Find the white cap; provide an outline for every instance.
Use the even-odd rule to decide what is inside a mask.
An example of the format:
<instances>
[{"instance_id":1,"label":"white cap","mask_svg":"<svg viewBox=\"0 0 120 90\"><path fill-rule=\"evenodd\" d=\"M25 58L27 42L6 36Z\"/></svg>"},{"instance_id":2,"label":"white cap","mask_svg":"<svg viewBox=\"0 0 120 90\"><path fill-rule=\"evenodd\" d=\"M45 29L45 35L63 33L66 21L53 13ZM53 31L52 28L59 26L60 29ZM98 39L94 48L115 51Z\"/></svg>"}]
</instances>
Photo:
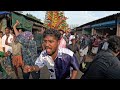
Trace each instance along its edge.
<instances>
[{"instance_id":1,"label":"white cap","mask_svg":"<svg viewBox=\"0 0 120 90\"><path fill-rule=\"evenodd\" d=\"M70 40L75 39L75 36L73 34L70 38Z\"/></svg>"}]
</instances>

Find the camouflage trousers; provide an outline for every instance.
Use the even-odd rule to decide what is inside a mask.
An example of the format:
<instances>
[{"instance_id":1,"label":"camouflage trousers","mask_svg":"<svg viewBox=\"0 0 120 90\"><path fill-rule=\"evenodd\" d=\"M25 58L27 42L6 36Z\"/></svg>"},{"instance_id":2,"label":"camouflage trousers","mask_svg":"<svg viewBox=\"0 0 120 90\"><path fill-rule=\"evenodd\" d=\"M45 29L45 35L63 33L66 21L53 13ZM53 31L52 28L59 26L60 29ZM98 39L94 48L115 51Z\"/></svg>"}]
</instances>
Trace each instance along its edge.
<instances>
[{"instance_id":1,"label":"camouflage trousers","mask_svg":"<svg viewBox=\"0 0 120 90\"><path fill-rule=\"evenodd\" d=\"M1 58L0 56L0 62L2 70L2 79L8 79L6 78L11 77L12 72L13 74L12 68L10 62L9 60L8 62L9 59L5 57Z\"/></svg>"}]
</instances>

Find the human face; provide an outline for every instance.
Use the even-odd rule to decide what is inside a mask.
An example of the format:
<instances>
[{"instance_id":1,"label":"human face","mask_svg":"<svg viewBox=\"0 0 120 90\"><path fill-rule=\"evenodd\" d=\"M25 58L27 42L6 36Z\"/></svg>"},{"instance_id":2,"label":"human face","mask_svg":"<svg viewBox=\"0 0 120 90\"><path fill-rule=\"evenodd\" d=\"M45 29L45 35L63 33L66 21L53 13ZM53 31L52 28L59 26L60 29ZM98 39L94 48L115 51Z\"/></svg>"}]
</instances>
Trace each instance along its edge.
<instances>
[{"instance_id":1,"label":"human face","mask_svg":"<svg viewBox=\"0 0 120 90\"><path fill-rule=\"evenodd\" d=\"M76 44L76 39L72 39L71 42L72 40L72 44Z\"/></svg>"},{"instance_id":2,"label":"human face","mask_svg":"<svg viewBox=\"0 0 120 90\"><path fill-rule=\"evenodd\" d=\"M60 40L58 40L54 37L56 36L51 35L47 35L44 39L44 43L43 43L47 52L47 54L51 56L55 54L56 52L57 54L58 45L59 47Z\"/></svg>"},{"instance_id":3,"label":"human face","mask_svg":"<svg viewBox=\"0 0 120 90\"><path fill-rule=\"evenodd\" d=\"M9 29L5 29L5 34L9 34L10 32L10 30Z\"/></svg>"},{"instance_id":4,"label":"human face","mask_svg":"<svg viewBox=\"0 0 120 90\"><path fill-rule=\"evenodd\" d=\"M61 36L62 37L64 33L61 31L60 30Z\"/></svg>"},{"instance_id":5,"label":"human face","mask_svg":"<svg viewBox=\"0 0 120 90\"><path fill-rule=\"evenodd\" d=\"M63 33L64 32L60 31L61 35L63 35Z\"/></svg>"}]
</instances>

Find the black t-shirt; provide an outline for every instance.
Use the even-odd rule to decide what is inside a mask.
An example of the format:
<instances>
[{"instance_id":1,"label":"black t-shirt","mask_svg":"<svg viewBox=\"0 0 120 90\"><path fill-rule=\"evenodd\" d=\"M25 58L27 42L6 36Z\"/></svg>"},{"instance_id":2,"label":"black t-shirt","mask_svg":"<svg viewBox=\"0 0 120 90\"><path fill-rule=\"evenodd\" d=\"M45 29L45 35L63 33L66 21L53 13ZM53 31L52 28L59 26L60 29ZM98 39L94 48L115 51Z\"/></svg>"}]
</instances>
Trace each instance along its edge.
<instances>
[{"instance_id":1,"label":"black t-shirt","mask_svg":"<svg viewBox=\"0 0 120 90\"><path fill-rule=\"evenodd\" d=\"M94 59L92 63L86 72L81 78L82 79L120 79L120 62L118 58L114 56L113 55L111 52L111 50L103 51L103 50L99 52Z\"/></svg>"}]
</instances>

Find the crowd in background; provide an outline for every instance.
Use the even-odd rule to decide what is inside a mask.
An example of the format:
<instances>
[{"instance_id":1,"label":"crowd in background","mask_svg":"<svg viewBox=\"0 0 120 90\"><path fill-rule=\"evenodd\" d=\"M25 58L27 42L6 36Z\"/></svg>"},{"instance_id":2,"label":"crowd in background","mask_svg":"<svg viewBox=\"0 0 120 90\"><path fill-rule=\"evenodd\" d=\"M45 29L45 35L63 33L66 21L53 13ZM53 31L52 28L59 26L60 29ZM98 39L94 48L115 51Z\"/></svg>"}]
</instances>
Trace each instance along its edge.
<instances>
[{"instance_id":1,"label":"crowd in background","mask_svg":"<svg viewBox=\"0 0 120 90\"><path fill-rule=\"evenodd\" d=\"M120 80L120 74L119 76L120 70L120 63L118 59L119 59L120 44L119 37L115 36L111 37L107 32L105 35L92 35L84 34L80 36L74 31L70 32L66 32L62 30L58 30L61 35L60 34L60 39L59 48L66 48L70 50L74 53L75 56L73 58L72 56L74 63L70 63L74 65L71 66L69 66L73 68L70 70L78 70L78 69L84 73L84 76L83 74L82 79L93 78L99 79L104 78L119 78ZM42 51L48 49L52 49L48 46L46 46L47 42L47 41L44 40L50 33L46 32L48 30L42 31L44 30L39 30L35 33L27 31L25 31L16 27L19 25L19 21L16 21L16 24L11 28L7 27L5 28L5 32L4 34L1 30L0 33L0 70L2 73L2 78L4 79L8 79L12 78L10 72L15 72L17 80L18 79L20 79L18 71L19 66L20 67L22 71L23 79L29 79L31 73L33 79L40 79L40 70L34 70L33 69L39 68L37 67L31 69L33 70L32 72L26 71L28 68L30 66L34 66L35 63L40 64L42 63L38 63L38 58L41 54ZM87 62L86 60L87 56L92 56L93 61L88 64L91 64L87 66ZM26 66L27 69L24 69L25 64L26 65L30 65L28 66ZM45 31L46 33L48 33L44 36L43 37ZM40 67L42 67L42 65L37 65ZM51 32L51 34L52 36L53 32ZM77 62L79 64L77 67ZM74 58L78 58L76 59L74 60ZM71 60L70 62L72 62L72 59ZM49 42L52 43L52 41ZM47 51L50 52L50 50ZM67 51L66 49L64 50ZM37 59L37 63L36 61ZM96 63L97 61L97 65Z\"/></svg>"}]
</instances>

